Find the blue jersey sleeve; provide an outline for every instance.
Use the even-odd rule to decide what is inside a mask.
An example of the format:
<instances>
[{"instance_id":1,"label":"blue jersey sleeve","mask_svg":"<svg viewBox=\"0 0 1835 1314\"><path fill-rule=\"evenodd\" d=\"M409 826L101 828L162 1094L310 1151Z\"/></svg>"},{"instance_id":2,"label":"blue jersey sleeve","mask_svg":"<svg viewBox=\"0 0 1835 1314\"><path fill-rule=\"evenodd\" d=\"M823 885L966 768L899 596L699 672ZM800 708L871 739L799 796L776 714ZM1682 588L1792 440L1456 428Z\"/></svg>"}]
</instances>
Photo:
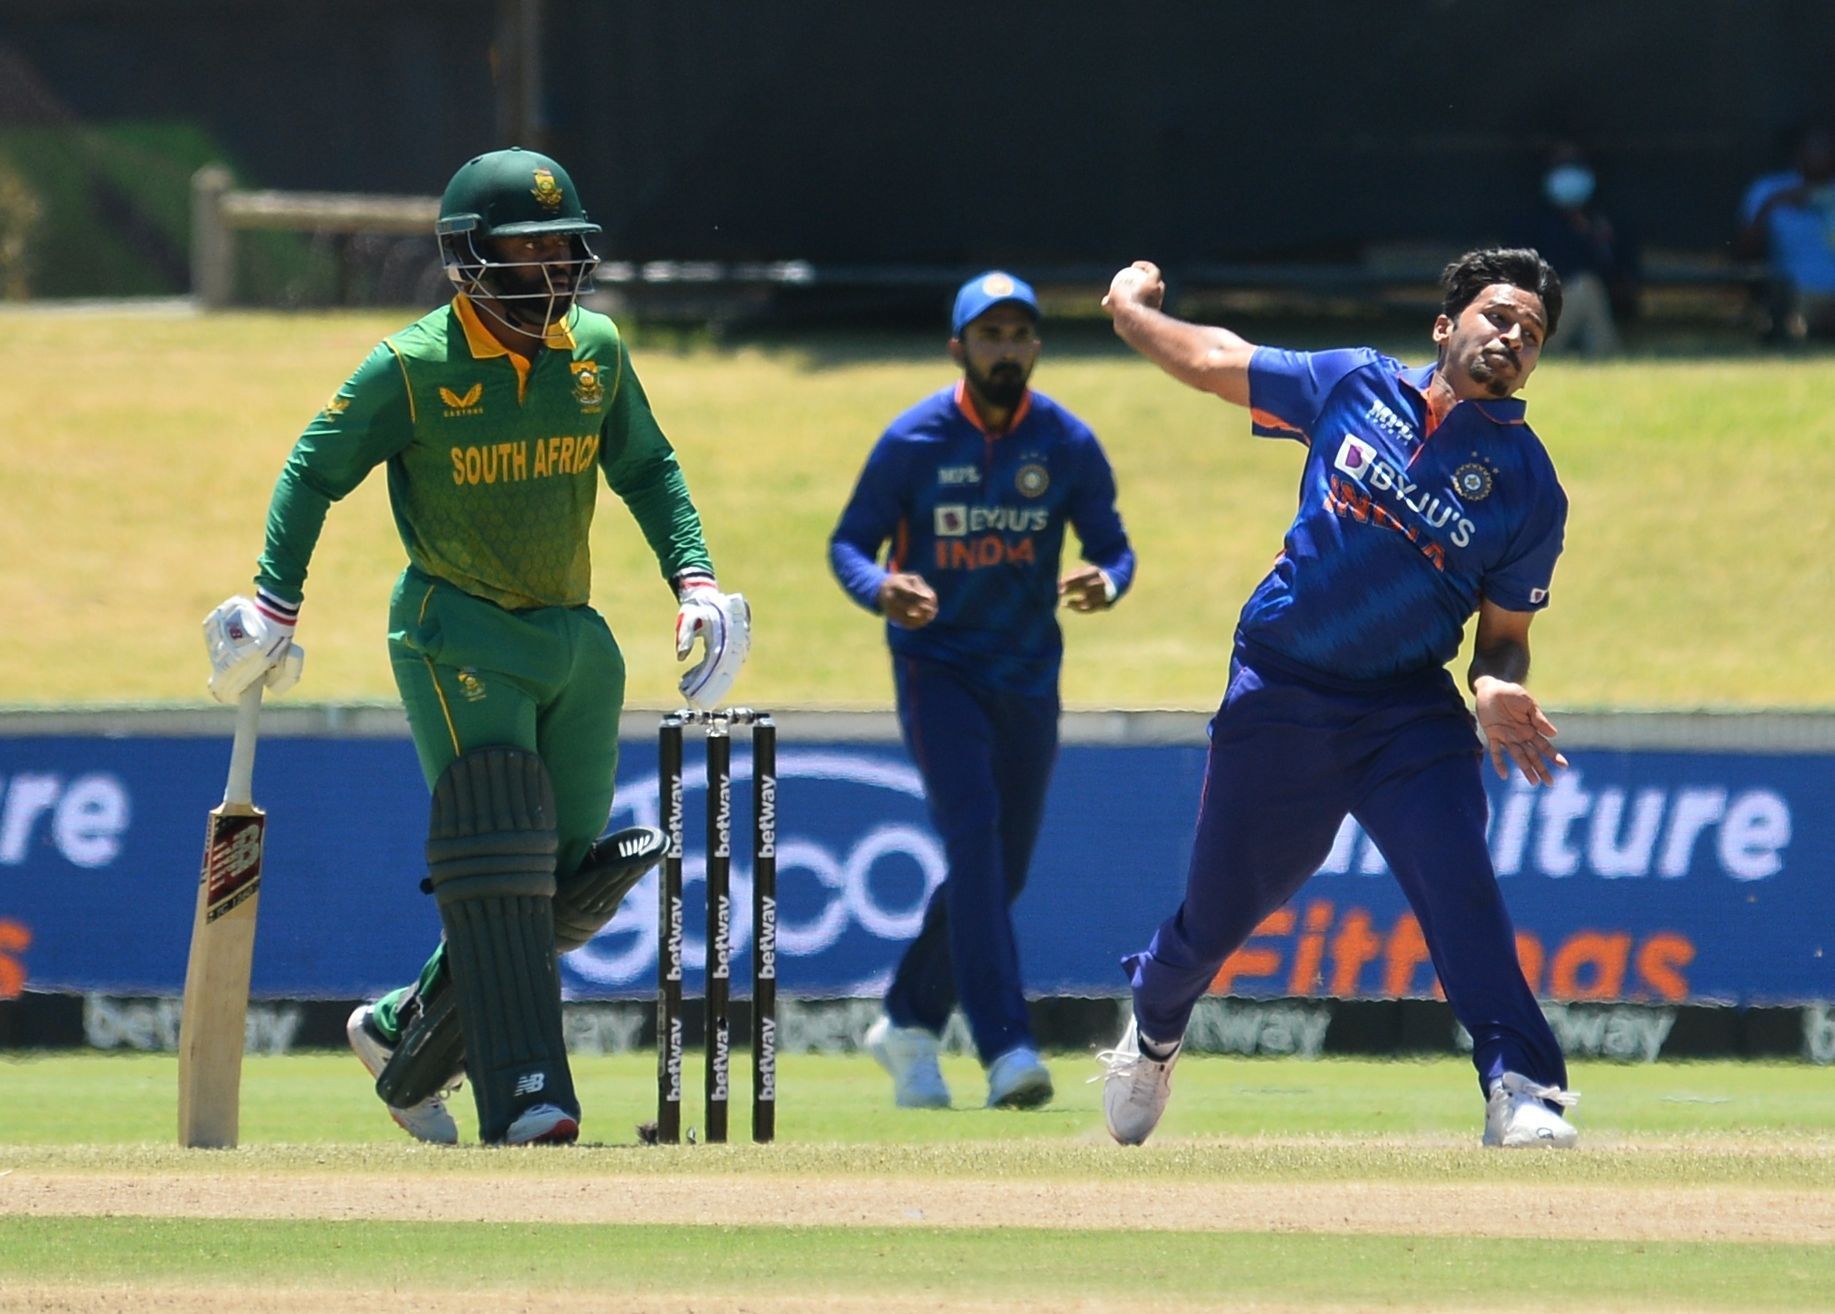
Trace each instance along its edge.
<instances>
[{"instance_id":1,"label":"blue jersey sleeve","mask_svg":"<svg viewBox=\"0 0 1835 1314\"><path fill-rule=\"evenodd\" d=\"M1512 541L1505 559L1484 574L1479 584L1482 597L1509 611L1528 612L1540 610L1548 605L1553 571L1563 547L1568 505L1566 494L1550 477L1551 492L1541 498Z\"/></svg>"},{"instance_id":2,"label":"blue jersey sleeve","mask_svg":"<svg viewBox=\"0 0 1835 1314\"><path fill-rule=\"evenodd\" d=\"M903 446L890 431L881 437L870 454L828 545L831 569L848 595L866 610L878 612L878 592L890 572L876 560L883 544L900 536L904 518L904 471Z\"/></svg>"},{"instance_id":3,"label":"blue jersey sleeve","mask_svg":"<svg viewBox=\"0 0 1835 1314\"><path fill-rule=\"evenodd\" d=\"M1253 430L1258 436L1294 439L1310 446L1315 425L1333 389L1347 374L1381 359L1380 355L1367 347L1310 353L1258 346L1252 357L1250 367L1250 402Z\"/></svg>"},{"instance_id":4,"label":"blue jersey sleeve","mask_svg":"<svg viewBox=\"0 0 1835 1314\"><path fill-rule=\"evenodd\" d=\"M1135 558L1116 504L1116 486L1112 468L1103 450L1093 434L1085 432L1080 448L1081 461L1077 485L1067 508L1070 522L1082 546L1082 559L1102 569L1115 588L1115 601L1127 592L1134 574Z\"/></svg>"}]
</instances>

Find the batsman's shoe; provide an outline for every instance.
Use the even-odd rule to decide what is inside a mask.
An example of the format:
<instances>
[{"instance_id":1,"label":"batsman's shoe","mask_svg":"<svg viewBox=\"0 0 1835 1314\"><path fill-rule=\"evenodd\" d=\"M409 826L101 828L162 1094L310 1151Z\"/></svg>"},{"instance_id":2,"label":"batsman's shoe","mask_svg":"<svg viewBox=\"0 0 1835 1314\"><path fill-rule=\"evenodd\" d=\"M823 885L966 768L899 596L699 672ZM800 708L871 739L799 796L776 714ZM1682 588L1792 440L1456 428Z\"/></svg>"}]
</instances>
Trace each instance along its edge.
<instances>
[{"instance_id":1,"label":"batsman's shoe","mask_svg":"<svg viewBox=\"0 0 1835 1314\"><path fill-rule=\"evenodd\" d=\"M1099 1078L1104 1082L1103 1100L1106 1125L1112 1137L1121 1145L1140 1145L1148 1138L1162 1116L1170 1096L1170 1075L1181 1051L1177 1046L1167 1058L1158 1061L1141 1053L1137 1021L1131 1017L1126 1030L1115 1048L1098 1052L1097 1058L1107 1069Z\"/></svg>"},{"instance_id":2,"label":"batsman's shoe","mask_svg":"<svg viewBox=\"0 0 1835 1314\"><path fill-rule=\"evenodd\" d=\"M988 1069L989 1092L986 1105L991 1108L1030 1109L1043 1106L1050 1101L1054 1093L1050 1073L1035 1050L1028 1046L1018 1046L997 1057Z\"/></svg>"},{"instance_id":3,"label":"batsman's shoe","mask_svg":"<svg viewBox=\"0 0 1835 1314\"><path fill-rule=\"evenodd\" d=\"M949 1108L952 1102L938 1063L938 1037L923 1028L894 1026L884 1014L866 1032L865 1042L870 1053L893 1078L895 1086L895 1103L902 1108Z\"/></svg>"},{"instance_id":4,"label":"batsman's shoe","mask_svg":"<svg viewBox=\"0 0 1835 1314\"><path fill-rule=\"evenodd\" d=\"M540 1104L528 1108L514 1120L505 1135L504 1144L514 1146L545 1144L573 1144L578 1138L579 1118L554 1104Z\"/></svg>"},{"instance_id":5,"label":"batsman's shoe","mask_svg":"<svg viewBox=\"0 0 1835 1314\"><path fill-rule=\"evenodd\" d=\"M411 1107L385 1106L395 1121L415 1139L428 1143L450 1145L458 1142L458 1126L444 1103L443 1092L436 1092ZM372 1005L364 1004L354 1010L347 1020L346 1034L351 1047L372 1077L378 1076L393 1054L394 1046L386 1041L374 1022Z\"/></svg>"},{"instance_id":6,"label":"batsman's shoe","mask_svg":"<svg viewBox=\"0 0 1835 1314\"><path fill-rule=\"evenodd\" d=\"M1553 1103L1564 1109L1578 1103L1579 1095L1557 1087L1542 1085L1514 1072L1507 1072L1491 1085L1487 1103L1483 1145L1488 1147L1565 1149L1574 1147L1578 1138L1578 1130L1548 1103Z\"/></svg>"}]
</instances>

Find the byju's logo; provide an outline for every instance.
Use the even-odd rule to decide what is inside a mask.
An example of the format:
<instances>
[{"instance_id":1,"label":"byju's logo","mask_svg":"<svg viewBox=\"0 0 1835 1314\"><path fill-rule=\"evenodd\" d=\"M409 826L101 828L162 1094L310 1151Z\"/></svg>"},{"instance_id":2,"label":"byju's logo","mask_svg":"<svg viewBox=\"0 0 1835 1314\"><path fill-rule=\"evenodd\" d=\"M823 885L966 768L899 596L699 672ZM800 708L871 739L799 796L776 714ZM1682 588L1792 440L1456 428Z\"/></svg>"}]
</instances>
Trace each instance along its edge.
<instances>
[{"instance_id":1,"label":"byju's logo","mask_svg":"<svg viewBox=\"0 0 1835 1314\"><path fill-rule=\"evenodd\" d=\"M920 776L908 762L886 750L835 748L779 752L776 788L767 798L778 866L777 930L776 975L792 989L847 995L882 988L897 956L920 929L931 894L944 881L947 865L940 841L928 825ZM563 981L573 994L637 994L655 989L659 876L652 870L627 897L612 920L593 941L563 957ZM752 888L753 838L751 760L735 735L731 773L731 898L728 908L734 983L745 983L754 938ZM706 792L704 760L696 760L692 743L684 771L684 963L697 977L706 970ZM610 826L662 825L653 768L634 765L619 785Z\"/></svg>"},{"instance_id":2,"label":"byju's logo","mask_svg":"<svg viewBox=\"0 0 1835 1314\"><path fill-rule=\"evenodd\" d=\"M1335 468L1361 482L1365 479L1376 459L1375 450L1371 444L1346 433L1335 461Z\"/></svg>"}]
</instances>

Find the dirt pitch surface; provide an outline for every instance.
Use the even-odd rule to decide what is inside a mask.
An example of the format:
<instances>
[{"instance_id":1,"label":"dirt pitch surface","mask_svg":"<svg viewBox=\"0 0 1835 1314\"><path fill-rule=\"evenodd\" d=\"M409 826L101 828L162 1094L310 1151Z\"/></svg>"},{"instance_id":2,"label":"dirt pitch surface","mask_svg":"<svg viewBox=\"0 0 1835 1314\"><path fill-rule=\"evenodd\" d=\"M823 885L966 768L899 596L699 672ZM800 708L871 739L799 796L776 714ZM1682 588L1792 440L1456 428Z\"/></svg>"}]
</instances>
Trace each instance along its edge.
<instances>
[{"instance_id":1,"label":"dirt pitch surface","mask_svg":"<svg viewBox=\"0 0 1835 1314\"><path fill-rule=\"evenodd\" d=\"M446 1180L289 1171L217 1173L70 1172L20 1168L0 1175L0 1215L346 1220L411 1218L450 1222L623 1223L845 1226L1284 1232L1597 1240L1835 1243L1835 1195L1814 1191L1732 1187L1551 1186L1547 1184L1108 1182L802 1175L749 1177L739 1192L728 1175L467 1177L462 1191ZM49 1281L0 1290L0 1314L69 1314L85 1311L317 1314L321 1311L553 1311L557 1314L649 1314L661 1310L775 1314L910 1314L938 1308L935 1296L779 1293L764 1297L688 1296L513 1290L472 1291L328 1288L282 1290L183 1282L61 1284ZM1138 1310L1138 1302L1103 1297L1052 1306L1081 1314ZM1350 1307L1249 1303L1236 1308L1271 1314L1348 1314ZM971 1314L1017 1314L1013 1301L967 1301L947 1306ZM1161 1302L1163 1314L1185 1308L1176 1302Z\"/></svg>"},{"instance_id":2,"label":"dirt pitch surface","mask_svg":"<svg viewBox=\"0 0 1835 1314\"><path fill-rule=\"evenodd\" d=\"M846 1226L1308 1232L1593 1240L1835 1243L1835 1196L1813 1191L1712 1187L1551 1186L1547 1184L1106 1182L855 1177L750 1177L741 1193L724 1174L587 1178L572 1176L467 1179L461 1192L441 1180L301 1173L229 1174L60 1173L21 1169L0 1178L0 1214L347 1220L411 1218L455 1222L619 1223Z\"/></svg>"}]
</instances>

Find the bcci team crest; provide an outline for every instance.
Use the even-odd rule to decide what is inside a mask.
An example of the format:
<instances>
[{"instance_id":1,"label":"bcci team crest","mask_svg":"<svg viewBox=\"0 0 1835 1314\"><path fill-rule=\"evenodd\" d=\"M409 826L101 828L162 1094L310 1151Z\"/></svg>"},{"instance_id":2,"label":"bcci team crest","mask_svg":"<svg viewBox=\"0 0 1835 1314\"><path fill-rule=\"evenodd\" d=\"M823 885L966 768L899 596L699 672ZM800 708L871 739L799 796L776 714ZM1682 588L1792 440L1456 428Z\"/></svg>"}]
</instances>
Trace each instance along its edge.
<instances>
[{"instance_id":1,"label":"bcci team crest","mask_svg":"<svg viewBox=\"0 0 1835 1314\"><path fill-rule=\"evenodd\" d=\"M1020 467L1016 474L1015 483L1019 492L1026 497L1033 498L1041 496L1048 488L1050 484L1049 472L1045 465L1035 462L1030 462Z\"/></svg>"},{"instance_id":2,"label":"bcci team crest","mask_svg":"<svg viewBox=\"0 0 1835 1314\"><path fill-rule=\"evenodd\" d=\"M1458 467L1453 476L1454 489L1462 500L1469 502L1481 501L1488 497L1492 491L1494 483L1493 471L1489 465L1477 462L1469 462Z\"/></svg>"},{"instance_id":3,"label":"bcci team crest","mask_svg":"<svg viewBox=\"0 0 1835 1314\"><path fill-rule=\"evenodd\" d=\"M533 173L534 185L530 191L540 205L546 210L558 210L563 203L564 194L550 170L545 168L536 168Z\"/></svg>"},{"instance_id":4,"label":"bcci team crest","mask_svg":"<svg viewBox=\"0 0 1835 1314\"><path fill-rule=\"evenodd\" d=\"M571 361L573 376L573 394L582 407L596 409L604 403L604 393L598 361Z\"/></svg>"}]
</instances>

